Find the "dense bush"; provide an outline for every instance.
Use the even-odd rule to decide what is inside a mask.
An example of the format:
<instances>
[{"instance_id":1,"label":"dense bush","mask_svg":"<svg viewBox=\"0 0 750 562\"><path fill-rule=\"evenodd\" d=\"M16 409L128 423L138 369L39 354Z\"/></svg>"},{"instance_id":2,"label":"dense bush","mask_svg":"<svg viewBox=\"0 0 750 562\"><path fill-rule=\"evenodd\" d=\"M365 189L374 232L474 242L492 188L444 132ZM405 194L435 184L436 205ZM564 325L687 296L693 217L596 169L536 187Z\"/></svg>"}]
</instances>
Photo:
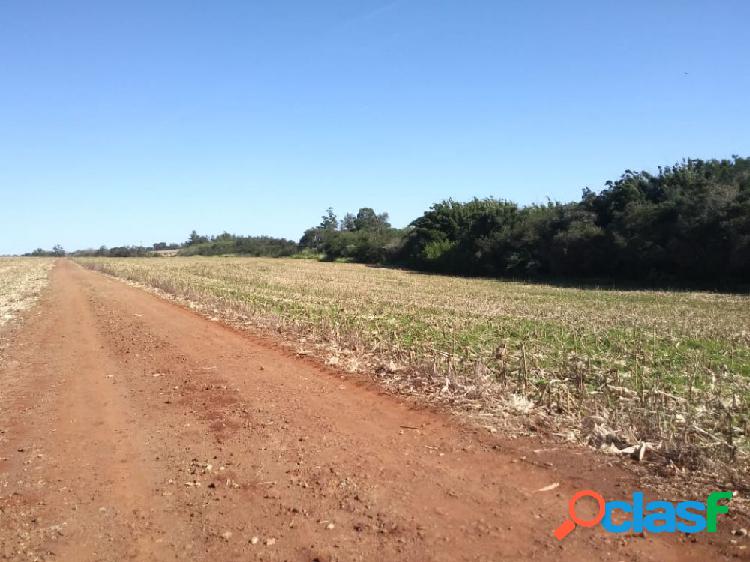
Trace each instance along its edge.
<instances>
[{"instance_id":1,"label":"dense bush","mask_svg":"<svg viewBox=\"0 0 750 562\"><path fill-rule=\"evenodd\" d=\"M330 208L319 225L307 230L300 241L300 248L309 252L321 253L328 260L347 260L365 263L386 263L395 259L399 252L404 236L404 231L392 228L389 222L387 213L377 214L370 208L361 208L356 215L348 214L340 222Z\"/></svg>"},{"instance_id":2,"label":"dense bush","mask_svg":"<svg viewBox=\"0 0 750 562\"><path fill-rule=\"evenodd\" d=\"M115 257L146 257L155 255L151 247L135 246L121 246L109 248L105 246L101 246L97 249L93 249L77 250L70 255L78 257L83 256Z\"/></svg>"},{"instance_id":3,"label":"dense bush","mask_svg":"<svg viewBox=\"0 0 750 562\"><path fill-rule=\"evenodd\" d=\"M725 282L750 280L750 160L737 157L730 160L713 161L689 160L671 167L660 168L658 175L628 171L617 181L608 183L599 195L586 189L580 202L564 204L553 203L522 208L506 201L488 199L459 203L449 200L435 205L412 223L397 261L417 269L470 275L515 276L595 277L655 282Z\"/></svg>"},{"instance_id":4,"label":"dense bush","mask_svg":"<svg viewBox=\"0 0 750 562\"><path fill-rule=\"evenodd\" d=\"M179 255L221 255L236 254L252 256L282 257L294 254L298 247L296 243L285 239L266 236L239 236L227 233L215 237L191 236L191 240L179 251Z\"/></svg>"}]
</instances>

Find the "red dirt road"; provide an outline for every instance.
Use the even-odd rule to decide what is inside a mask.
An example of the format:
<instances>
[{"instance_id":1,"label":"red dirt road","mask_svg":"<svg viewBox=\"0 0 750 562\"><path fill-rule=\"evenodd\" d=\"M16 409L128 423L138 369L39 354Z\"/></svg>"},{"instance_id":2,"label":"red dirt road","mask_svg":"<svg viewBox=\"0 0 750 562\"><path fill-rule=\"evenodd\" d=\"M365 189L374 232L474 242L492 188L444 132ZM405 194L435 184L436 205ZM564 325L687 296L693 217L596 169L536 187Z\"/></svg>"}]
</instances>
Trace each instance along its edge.
<instances>
[{"instance_id":1,"label":"red dirt road","mask_svg":"<svg viewBox=\"0 0 750 562\"><path fill-rule=\"evenodd\" d=\"M718 535L624 537L605 534L601 529L578 529L561 544L551 534L565 516L567 499L578 489L593 488L611 498L627 496L636 485L630 473L607 465L602 457L574 448L539 450L540 442L512 440L462 426L448 416L419 409L290 354L272 344L209 321L178 306L67 261L59 261L38 306L9 337L0 377L0 559L73 561L124 560L389 560L702 560L734 559L747 553L729 542L730 519L722 520ZM561 486L545 493L538 490L557 481Z\"/></svg>"}]
</instances>

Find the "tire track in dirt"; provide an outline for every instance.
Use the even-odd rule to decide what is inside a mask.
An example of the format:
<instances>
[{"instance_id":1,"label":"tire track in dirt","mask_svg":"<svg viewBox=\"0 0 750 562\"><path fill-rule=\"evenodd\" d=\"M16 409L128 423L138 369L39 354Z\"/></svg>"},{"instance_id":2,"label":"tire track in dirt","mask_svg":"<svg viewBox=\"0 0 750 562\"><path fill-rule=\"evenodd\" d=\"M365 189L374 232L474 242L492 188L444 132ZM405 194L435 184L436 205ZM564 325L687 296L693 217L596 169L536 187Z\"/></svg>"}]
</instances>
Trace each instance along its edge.
<instances>
[{"instance_id":1,"label":"tire track in dirt","mask_svg":"<svg viewBox=\"0 0 750 562\"><path fill-rule=\"evenodd\" d=\"M516 560L680 560L719 559L740 553L728 540L729 520L716 537L612 537L598 530L578 530L561 544L550 535L565 515L567 499L575 490L592 487L612 498L625 496L637 486L632 476L584 450L568 448L537 452L541 443L522 440L512 442L465 427L441 414L419 409L337 373L299 359L272 345L206 320L178 306L63 260L57 266L38 310L13 338L7 365L0 370L4 391L0 399L0 508L0 553L7 559L92 560ZM536 490L558 481L560 487L547 493Z\"/></svg>"},{"instance_id":2,"label":"tire track in dirt","mask_svg":"<svg viewBox=\"0 0 750 562\"><path fill-rule=\"evenodd\" d=\"M110 381L121 373L116 362L107 355L88 302L75 284L57 282L45 299L45 305L53 310L28 323L21 339L30 338L18 346L18 357L12 361L9 379L17 385L13 403L2 413L10 416L8 437L16 441L15 455L9 459L18 489L10 500L19 500L28 512L22 544L29 544L37 556L52 555L59 560L85 560L108 559L112 550L127 558L160 557L159 537L172 522L163 516L170 510L164 504L155 509L150 481L153 477L143 450L136 449L130 436L136 414ZM4 553L8 557L8 545L3 539Z\"/></svg>"}]
</instances>

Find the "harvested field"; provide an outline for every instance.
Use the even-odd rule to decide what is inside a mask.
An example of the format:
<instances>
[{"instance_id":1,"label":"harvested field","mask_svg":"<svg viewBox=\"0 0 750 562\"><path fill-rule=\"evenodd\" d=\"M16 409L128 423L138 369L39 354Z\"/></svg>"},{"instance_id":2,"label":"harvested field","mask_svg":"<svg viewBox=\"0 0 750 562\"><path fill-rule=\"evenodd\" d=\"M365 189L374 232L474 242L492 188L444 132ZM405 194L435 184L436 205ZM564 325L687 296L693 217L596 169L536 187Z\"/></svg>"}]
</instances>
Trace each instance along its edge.
<instances>
[{"instance_id":1,"label":"harvested field","mask_svg":"<svg viewBox=\"0 0 750 562\"><path fill-rule=\"evenodd\" d=\"M11 320L34 303L41 289L46 285L49 271L53 263L53 259L37 258L0 258L0 327Z\"/></svg>"},{"instance_id":2,"label":"harvested field","mask_svg":"<svg viewBox=\"0 0 750 562\"><path fill-rule=\"evenodd\" d=\"M688 292L595 290L436 276L356 265L284 259L236 258L108 259L79 259L82 265L145 285L187 301L210 317L222 317L234 324L276 330L288 336L301 354L314 354L339 368L373 374L387 387L471 413L496 426L525 422L525 426L557 433L562 438L587 442L612 452L650 449L668 465L723 472L730 479L740 478L747 461L750 393L750 297L739 295Z\"/></svg>"}]
</instances>

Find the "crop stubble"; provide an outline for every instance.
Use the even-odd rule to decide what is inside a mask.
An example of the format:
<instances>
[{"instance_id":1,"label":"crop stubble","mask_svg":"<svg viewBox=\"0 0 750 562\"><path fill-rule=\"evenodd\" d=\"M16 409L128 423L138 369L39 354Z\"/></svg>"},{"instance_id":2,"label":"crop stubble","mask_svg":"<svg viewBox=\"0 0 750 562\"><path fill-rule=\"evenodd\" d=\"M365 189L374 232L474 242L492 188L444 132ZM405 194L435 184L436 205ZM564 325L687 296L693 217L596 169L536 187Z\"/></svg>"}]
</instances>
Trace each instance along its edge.
<instances>
[{"instance_id":1,"label":"crop stubble","mask_svg":"<svg viewBox=\"0 0 750 562\"><path fill-rule=\"evenodd\" d=\"M42 288L46 285L49 271L54 260L41 258L0 258L0 326L10 321L33 304Z\"/></svg>"}]
</instances>

